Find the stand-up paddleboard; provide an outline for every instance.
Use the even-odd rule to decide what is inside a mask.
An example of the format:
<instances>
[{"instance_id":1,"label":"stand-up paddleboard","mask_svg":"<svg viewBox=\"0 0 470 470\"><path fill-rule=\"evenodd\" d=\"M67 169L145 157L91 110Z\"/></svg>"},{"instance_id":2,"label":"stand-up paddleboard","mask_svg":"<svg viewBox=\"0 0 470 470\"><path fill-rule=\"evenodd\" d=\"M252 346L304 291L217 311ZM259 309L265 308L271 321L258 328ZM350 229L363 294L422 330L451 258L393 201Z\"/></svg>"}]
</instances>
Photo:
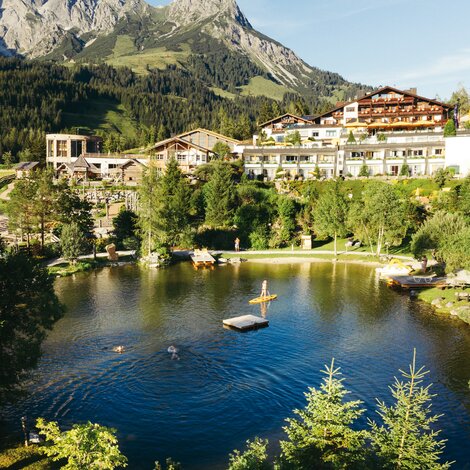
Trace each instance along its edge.
<instances>
[{"instance_id":1,"label":"stand-up paddleboard","mask_svg":"<svg viewBox=\"0 0 470 470\"><path fill-rule=\"evenodd\" d=\"M271 301L277 299L278 296L274 294L275 295L271 295L264 297L259 297L249 301L250 304L257 304Z\"/></svg>"}]
</instances>

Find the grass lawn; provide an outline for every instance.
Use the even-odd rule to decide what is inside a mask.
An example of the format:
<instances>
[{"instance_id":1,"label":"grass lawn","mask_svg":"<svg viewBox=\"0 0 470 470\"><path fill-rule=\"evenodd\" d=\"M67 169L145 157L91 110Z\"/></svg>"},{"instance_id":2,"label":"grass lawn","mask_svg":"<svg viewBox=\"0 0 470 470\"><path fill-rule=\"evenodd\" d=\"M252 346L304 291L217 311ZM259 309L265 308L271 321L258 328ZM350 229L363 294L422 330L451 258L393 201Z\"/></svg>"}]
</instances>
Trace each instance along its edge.
<instances>
[{"instance_id":1,"label":"grass lawn","mask_svg":"<svg viewBox=\"0 0 470 470\"><path fill-rule=\"evenodd\" d=\"M187 59L190 54L190 47L186 44L181 44L181 51L174 51L168 50L164 47L146 49L140 52L136 52L133 44L130 39L124 36L117 41L112 55L106 59L107 63L115 67L129 67L136 73L142 75L148 74L147 65L150 64L152 68L164 69L169 65L177 65Z\"/></svg>"},{"instance_id":2,"label":"grass lawn","mask_svg":"<svg viewBox=\"0 0 470 470\"><path fill-rule=\"evenodd\" d=\"M1 451L0 452L0 468L22 469L33 470L47 470L61 467L55 464L48 458L39 451L39 447L34 445L27 447L21 446L15 447Z\"/></svg>"},{"instance_id":3,"label":"grass lawn","mask_svg":"<svg viewBox=\"0 0 470 470\"><path fill-rule=\"evenodd\" d=\"M13 169L0 169L0 178L14 174L15 174L15 170Z\"/></svg>"},{"instance_id":4,"label":"grass lawn","mask_svg":"<svg viewBox=\"0 0 470 470\"><path fill-rule=\"evenodd\" d=\"M251 78L249 84L241 87L241 94L244 96L265 96L277 100L282 100L285 93L292 91L287 88L281 85L279 85L261 76L256 76L258 77Z\"/></svg>"}]
</instances>

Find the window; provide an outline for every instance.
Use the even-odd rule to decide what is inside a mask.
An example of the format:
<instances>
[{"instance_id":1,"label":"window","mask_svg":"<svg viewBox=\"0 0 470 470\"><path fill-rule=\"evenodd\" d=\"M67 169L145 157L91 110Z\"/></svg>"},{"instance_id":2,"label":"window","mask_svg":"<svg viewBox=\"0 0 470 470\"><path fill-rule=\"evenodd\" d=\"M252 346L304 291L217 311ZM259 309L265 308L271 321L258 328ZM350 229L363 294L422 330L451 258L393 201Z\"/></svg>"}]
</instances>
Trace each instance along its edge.
<instances>
[{"instance_id":1,"label":"window","mask_svg":"<svg viewBox=\"0 0 470 470\"><path fill-rule=\"evenodd\" d=\"M328 137L332 137L336 136L336 130L327 130L326 132L326 136Z\"/></svg>"},{"instance_id":2,"label":"window","mask_svg":"<svg viewBox=\"0 0 470 470\"><path fill-rule=\"evenodd\" d=\"M351 107L346 107L345 110L347 112L355 112L356 110L357 109L353 106L349 106Z\"/></svg>"},{"instance_id":3,"label":"window","mask_svg":"<svg viewBox=\"0 0 470 470\"><path fill-rule=\"evenodd\" d=\"M177 156L177 160L180 161L186 161L186 155L182 154L178 154Z\"/></svg>"},{"instance_id":4,"label":"window","mask_svg":"<svg viewBox=\"0 0 470 470\"><path fill-rule=\"evenodd\" d=\"M443 153L443 149L441 148L439 149L435 149L435 155L442 155Z\"/></svg>"},{"instance_id":5,"label":"window","mask_svg":"<svg viewBox=\"0 0 470 470\"><path fill-rule=\"evenodd\" d=\"M286 156L286 160L284 161L289 162L297 162L297 156Z\"/></svg>"},{"instance_id":6,"label":"window","mask_svg":"<svg viewBox=\"0 0 470 470\"><path fill-rule=\"evenodd\" d=\"M77 158L81 155L82 151L82 143L81 141L73 140L71 142L71 157L73 158Z\"/></svg>"},{"instance_id":7,"label":"window","mask_svg":"<svg viewBox=\"0 0 470 470\"><path fill-rule=\"evenodd\" d=\"M313 132L312 133L312 137L319 137L319 132L317 131Z\"/></svg>"},{"instance_id":8,"label":"window","mask_svg":"<svg viewBox=\"0 0 470 470\"><path fill-rule=\"evenodd\" d=\"M68 156L67 151L67 141L57 141L56 144L57 148L57 152L56 153L58 157L66 157Z\"/></svg>"}]
</instances>

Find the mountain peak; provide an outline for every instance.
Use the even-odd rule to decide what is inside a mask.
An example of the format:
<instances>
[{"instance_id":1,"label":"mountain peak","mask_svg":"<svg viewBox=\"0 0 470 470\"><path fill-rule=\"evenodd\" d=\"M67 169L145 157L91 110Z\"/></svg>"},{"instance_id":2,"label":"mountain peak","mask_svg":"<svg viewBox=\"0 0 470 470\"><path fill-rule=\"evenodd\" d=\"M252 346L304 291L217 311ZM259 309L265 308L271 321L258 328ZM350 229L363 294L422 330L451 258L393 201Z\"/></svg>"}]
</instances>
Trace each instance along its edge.
<instances>
[{"instance_id":1,"label":"mountain peak","mask_svg":"<svg viewBox=\"0 0 470 470\"><path fill-rule=\"evenodd\" d=\"M235 0L174 0L170 5L169 18L182 25L203 21L210 18L227 17L238 22L243 27L251 28L249 21L241 11Z\"/></svg>"}]
</instances>

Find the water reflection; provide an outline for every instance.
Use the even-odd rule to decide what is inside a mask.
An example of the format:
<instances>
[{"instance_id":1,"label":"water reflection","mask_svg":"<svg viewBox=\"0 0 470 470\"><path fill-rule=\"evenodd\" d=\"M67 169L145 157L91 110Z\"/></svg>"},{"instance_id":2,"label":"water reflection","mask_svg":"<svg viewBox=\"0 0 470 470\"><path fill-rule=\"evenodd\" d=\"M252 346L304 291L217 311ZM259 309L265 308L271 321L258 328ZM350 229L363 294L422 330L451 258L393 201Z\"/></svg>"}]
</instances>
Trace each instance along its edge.
<instances>
[{"instance_id":1,"label":"water reflection","mask_svg":"<svg viewBox=\"0 0 470 470\"><path fill-rule=\"evenodd\" d=\"M21 403L2 410L5 421L1 435L8 435L21 414L59 420L64 425L89 419L118 428L124 451L130 458L131 468L151 468L153 461L171 456L181 461L186 469L225 468L227 454L254 436L279 437L284 420L295 407L304 406L304 390L319 383L321 367L334 356L343 370L354 398L359 398L372 405L376 397L387 398L387 388L397 371L408 364L414 346L418 349L419 360L430 368L438 396L434 409L447 415L439 422L448 441L448 458L462 463L469 460L470 402L467 382L470 377L470 336L468 327L451 320L439 318L427 308L378 284L374 270L369 267L330 263L274 265L249 264L228 266L212 271L195 271L187 264L159 271L140 270L136 267L112 268L57 281L57 291L68 307L68 313L57 325L45 345L45 354L29 387L30 396ZM245 334L222 329L222 319L248 313L264 316L270 320L270 328ZM279 295L278 300L267 304L249 305L248 300L257 296L263 279L268 279L271 291ZM112 353L116 344L125 346L125 354ZM170 346L177 348L178 360L169 351Z\"/></svg>"}]
</instances>

